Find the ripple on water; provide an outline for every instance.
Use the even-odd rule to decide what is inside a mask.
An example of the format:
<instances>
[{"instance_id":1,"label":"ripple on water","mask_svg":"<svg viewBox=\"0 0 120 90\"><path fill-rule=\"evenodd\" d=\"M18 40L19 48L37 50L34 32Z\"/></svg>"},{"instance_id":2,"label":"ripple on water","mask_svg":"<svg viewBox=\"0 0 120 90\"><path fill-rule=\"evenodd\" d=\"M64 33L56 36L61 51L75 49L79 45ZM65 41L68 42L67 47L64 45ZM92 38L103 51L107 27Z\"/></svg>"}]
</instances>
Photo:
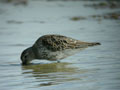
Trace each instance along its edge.
<instances>
[{"instance_id":1,"label":"ripple on water","mask_svg":"<svg viewBox=\"0 0 120 90\"><path fill-rule=\"evenodd\" d=\"M36 65L24 66L22 67L23 71L23 74L25 77L26 78L34 77L36 80L36 82L39 82L38 86L41 87L41 86L45 86L54 85L67 82L70 81L72 81L81 80L83 76L82 75L80 79L79 73L80 74L83 74L89 71L85 70L82 70L78 71L78 68L72 67L70 67L71 63L51 63L49 64L42 64Z\"/></svg>"}]
</instances>

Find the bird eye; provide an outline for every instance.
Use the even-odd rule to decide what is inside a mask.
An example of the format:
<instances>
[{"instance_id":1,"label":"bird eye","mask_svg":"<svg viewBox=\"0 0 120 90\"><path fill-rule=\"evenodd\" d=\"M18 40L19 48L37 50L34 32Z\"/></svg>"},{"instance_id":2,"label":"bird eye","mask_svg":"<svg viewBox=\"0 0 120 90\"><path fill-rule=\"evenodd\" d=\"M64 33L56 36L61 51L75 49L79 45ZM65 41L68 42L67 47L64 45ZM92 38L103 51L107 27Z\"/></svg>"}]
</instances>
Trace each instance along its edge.
<instances>
[{"instance_id":1,"label":"bird eye","mask_svg":"<svg viewBox=\"0 0 120 90\"><path fill-rule=\"evenodd\" d=\"M24 57L26 60L27 56L27 55L25 55Z\"/></svg>"}]
</instances>

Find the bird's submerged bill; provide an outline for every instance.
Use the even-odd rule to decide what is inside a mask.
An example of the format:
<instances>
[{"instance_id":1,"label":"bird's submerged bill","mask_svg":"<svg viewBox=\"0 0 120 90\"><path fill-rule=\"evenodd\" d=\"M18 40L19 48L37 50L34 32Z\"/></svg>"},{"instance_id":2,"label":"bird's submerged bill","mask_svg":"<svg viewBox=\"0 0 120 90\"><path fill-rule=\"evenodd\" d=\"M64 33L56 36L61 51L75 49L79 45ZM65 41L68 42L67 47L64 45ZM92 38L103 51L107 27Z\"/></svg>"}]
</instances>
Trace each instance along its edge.
<instances>
[{"instance_id":1,"label":"bird's submerged bill","mask_svg":"<svg viewBox=\"0 0 120 90\"><path fill-rule=\"evenodd\" d=\"M60 35L45 35L41 37L33 44L33 46L26 49L22 52L21 56L22 64L24 65L28 65L32 60L37 59L44 59L52 61L55 61L63 59L76 53L81 50L81 49L86 48L90 46L100 45L100 43L96 42L91 43L89 42L83 42L79 40L78 40L68 37Z\"/></svg>"}]
</instances>

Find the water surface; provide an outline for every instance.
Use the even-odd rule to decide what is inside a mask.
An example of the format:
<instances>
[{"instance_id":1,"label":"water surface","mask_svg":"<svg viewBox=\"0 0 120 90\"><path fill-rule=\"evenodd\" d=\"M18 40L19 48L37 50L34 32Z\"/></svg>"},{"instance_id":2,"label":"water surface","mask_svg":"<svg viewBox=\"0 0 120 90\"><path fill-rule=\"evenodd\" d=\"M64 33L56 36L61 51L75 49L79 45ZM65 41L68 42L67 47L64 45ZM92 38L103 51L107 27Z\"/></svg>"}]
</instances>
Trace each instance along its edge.
<instances>
[{"instance_id":1,"label":"water surface","mask_svg":"<svg viewBox=\"0 0 120 90\"><path fill-rule=\"evenodd\" d=\"M47 90L88 90L120 90L120 19L116 20L112 19L106 19L102 18L98 19L92 18L89 16L94 15L100 15L113 12L120 12L119 8L112 9L108 8L101 9L95 9L91 7L85 7L84 4L92 4L96 2L88 1L49 1L29 0L28 5L14 5L14 3L10 3L0 2L0 61L0 90ZM33 62L33 65L25 66L21 66L20 56L21 52L28 47L29 47L41 36L46 34L59 34L75 38L79 40L86 41L95 42L99 42L103 45L88 48L82 51L77 54L67 58L61 61L61 63L51 62L42 60L42 61ZM86 17L81 19L75 20L71 20L72 17L82 17Z\"/></svg>"}]
</instances>

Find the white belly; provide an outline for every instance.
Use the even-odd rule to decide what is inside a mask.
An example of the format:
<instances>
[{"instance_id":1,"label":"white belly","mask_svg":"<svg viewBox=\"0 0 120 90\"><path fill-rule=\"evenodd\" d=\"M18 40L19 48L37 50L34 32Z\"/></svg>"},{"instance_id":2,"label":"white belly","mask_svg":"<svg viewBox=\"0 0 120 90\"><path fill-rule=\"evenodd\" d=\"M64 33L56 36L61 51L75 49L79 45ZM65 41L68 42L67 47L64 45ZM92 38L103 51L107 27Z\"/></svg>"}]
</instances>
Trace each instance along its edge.
<instances>
[{"instance_id":1,"label":"white belly","mask_svg":"<svg viewBox=\"0 0 120 90\"><path fill-rule=\"evenodd\" d=\"M84 50L82 49L68 49L66 50L54 52L49 53L49 58L52 58L50 59L48 60L58 60L63 59L69 56L73 55L81 50Z\"/></svg>"}]
</instances>

